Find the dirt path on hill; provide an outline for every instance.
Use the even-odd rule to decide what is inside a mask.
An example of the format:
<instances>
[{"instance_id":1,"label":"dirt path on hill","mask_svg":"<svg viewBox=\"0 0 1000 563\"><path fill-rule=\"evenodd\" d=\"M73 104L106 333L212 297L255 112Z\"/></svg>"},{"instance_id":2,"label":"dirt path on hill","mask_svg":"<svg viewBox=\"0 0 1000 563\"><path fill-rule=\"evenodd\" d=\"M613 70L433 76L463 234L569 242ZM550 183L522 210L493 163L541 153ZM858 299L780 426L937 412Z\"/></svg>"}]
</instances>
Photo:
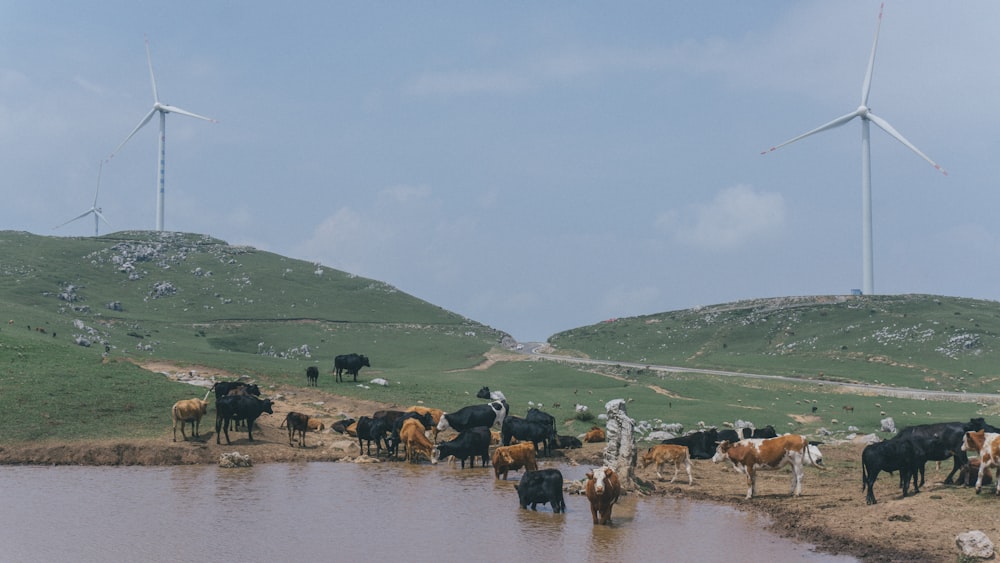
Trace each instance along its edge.
<instances>
[{"instance_id":1,"label":"dirt path on hill","mask_svg":"<svg viewBox=\"0 0 1000 563\"><path fill-rule=\"evenodd\" d=\"M772 522L771 528L781 535L817 545L822 551L852 555L866 561L956 561L955 535L978 528L995 541L1000 541L1000 522L985 516L997 512L1000 502L987 488L978 497L971 488L942 485L951 464L945 461L941 470L928 463L927 482L918 495L901 498L897 476L881 474L874 488L880 503L867 507L861 485L860 456L863 444L822 445L826 471L806 467L803 495L795 499L788 495L790 470L759 473L757 497L746 501L746 481L726 465L694 459L694 485L688 485L682 469L676 484L658 480L652 468L637 469L637 476L646 489L641 494L656 494L730 505L740 510L766 514ZM274 414L260 417L253 444L247 440L245 432L231 432L232 445L215 445L214 416L208 414L198 439L172 442L169 422L165 422L163 435L156 439L0 445L0 464L155 465L188 464L217 464L221 453L237 451L251 456L254 464L305 461L371 461L360 454L357 440L327 430L307 434L307 448L289 447L287 431L279 427L286 413L293 410L321 418L327 424L348 415L356 417L383 408L409 407L347 398L314 388L268 386L267 394L275 399ZM600 466L603 443L557 452L557 462ZM146 364L145 368L178 377L195 372L198 376L234 380L237 376L201 366ZM668 480L673 471L664 472Z\"/></svg>"}]
</instances>

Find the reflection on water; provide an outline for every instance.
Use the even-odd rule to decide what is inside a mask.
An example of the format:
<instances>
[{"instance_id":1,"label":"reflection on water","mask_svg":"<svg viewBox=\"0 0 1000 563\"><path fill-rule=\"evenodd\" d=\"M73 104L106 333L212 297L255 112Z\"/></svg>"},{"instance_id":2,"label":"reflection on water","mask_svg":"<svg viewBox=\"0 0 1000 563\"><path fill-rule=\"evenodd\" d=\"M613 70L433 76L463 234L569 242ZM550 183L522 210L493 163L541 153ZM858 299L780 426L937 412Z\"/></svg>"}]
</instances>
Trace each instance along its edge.
<instances>
[{"instance_id":1,"label":"reflection on water","mask_svg":"<svg viewBox=\"0 0 1000 563\"><path fill-rule=\"evenodd\" d=\"M12 561L288 561L302 559L361 561L392 558L407 561L517 561L542 558L555 561L732 561L720 548L723 536L727 545L740 545L741 560L854 561L812 552L809 546L794 543L763 531L765 520L729 508L672 498L627 496L614 508L612 527L593 526L586 498L568 494L566 514L553 514L548 504L536 511L520 509L512 481L495 481L491 468L463 469L448 465L303 463L263 465L246 469L223 469L213 466L183 466L155 468L63 467L0 467L0 493L4 507L0 514L0 559ZM567 480L581 479L589 468L558 466Z\"/></svg>"}]
</instances>

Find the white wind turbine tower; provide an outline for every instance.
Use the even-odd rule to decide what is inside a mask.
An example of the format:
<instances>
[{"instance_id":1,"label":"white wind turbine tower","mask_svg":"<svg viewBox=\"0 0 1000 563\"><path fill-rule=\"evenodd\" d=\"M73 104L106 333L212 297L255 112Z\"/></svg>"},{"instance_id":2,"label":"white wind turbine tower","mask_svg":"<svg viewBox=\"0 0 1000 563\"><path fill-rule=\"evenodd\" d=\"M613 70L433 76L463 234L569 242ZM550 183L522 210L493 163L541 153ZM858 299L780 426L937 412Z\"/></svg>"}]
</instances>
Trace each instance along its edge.
<instances>
[{"instance_id":1,"label":"white wind turbine tower","mask_svg":"<svg viewBox=\"0 0 1000 563\"><path fill-rule=\"evenodd\" d=\"M832 121L760 153L765 154L814 134L841 126L857 117L861 117L862 165L862 223L863 267L863 293L867 295L874 294L873 267L872 207L871 202L871 168L869 123L873 123L894 138L906 146L947 176L947 172L907 140L886 121L873 114L867 105L872 78L880 25L884 6L884 1L880 7L874 41L862 89L861 103L857 109Z\"/></svg>"},{"instance_id":2,"label":"white wind turbine tower","mask_svg":"<svg viewBox=\"0 0 1000 563\"><path fill-rule=\"evenodd\" d=\"M102 160L99 166L99 171L98 176L97 187L93 204L91 208L83 213L53 228L53 229L57 229L71 222L85 217L90 214L94 215L95 230L94 235L95 237L99 235L99 221L102 220L111 227L110 222L105 218L100 207L97 207L97 203L99 192L101 175L101 171L103 167L104 161Z\"/></svg>"},{"instance_id":3,"label":"white wind turbine tower","mask_svg":"<svg viewBox=\"0 0 1000 563\"><path fill-rule=\"evenodd\" d=\"M147 57L153 92L154 103L152 108L129 135L119 145L108 158L109 160L143 127L150 121L155 114L159 114L159 156L157 165L156 204L157 211L156 230L162 232L164 220L165 166L165 118L167 113L176 113L216 123L216 120L193 113L174 106L163 104L159 101L156 83L151 60L148 37L144 37Z\"/></svg>"}]
</instances>

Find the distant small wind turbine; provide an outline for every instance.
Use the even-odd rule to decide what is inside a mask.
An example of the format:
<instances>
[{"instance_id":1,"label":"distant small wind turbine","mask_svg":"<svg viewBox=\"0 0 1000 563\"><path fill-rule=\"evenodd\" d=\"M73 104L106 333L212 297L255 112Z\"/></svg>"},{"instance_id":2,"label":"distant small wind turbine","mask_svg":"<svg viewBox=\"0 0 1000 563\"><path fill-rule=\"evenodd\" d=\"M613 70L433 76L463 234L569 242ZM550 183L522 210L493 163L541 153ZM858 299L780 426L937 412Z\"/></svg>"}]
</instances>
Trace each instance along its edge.
<instances>
[{"instance_id":1,"label":"distant small wind turbine","mask_svg":"<svg viewBox=\"0 0 1000 563\"><path fill-rule=\"evenodd\" d=\"M195 114L177 107L160 103L158 96L157 88L151 60L148 37L144 37L148 64L152 86L154 103L152 108L132 131L109 156L108 160L114 157L123 146L143 127L150 121L155 114L159 113L159 156L157 165L156 204L157 210L156 231L163 231L164 215L165 171L165 118L167 113L176 113L216 123L214 119Z\"/></svg>"},{"instance_id":2,"label":"distant small wind turbine","mask_svg":"<svg viewBox=\"0 0 1000 563\"><path fill-rule=\"evenodd\" d=\"M105 218L100 207L97 207L97 202L99 193L101 176L101 171L103 167L104 161L102 160L99 166L99 171L98 176L97 187L93 204L91 208L83 213L53 228L53 229L57 229L71 222L85 217L90 214L94 215L95 228L94 237L99 236L99 221L102 220L109 226L111 226L110 222Z\"/></svg>"},{"instance_id":3,"label":"distant small wind turbine","mask_svg":"<svg viewBox=\"0 0 1000 563\"><path fill-rule=\"evenodd\" d=\"M874 41L862 89L861 103L857 109L810 131L777 145L761 153L765 154L814 134L841 126L857 117L861 117L862 161L862 191L863 207L862 211L863 277L863 293L867 295L874 294L871 186L871 166L869 122L873 123L917 154L945 175L946 171L906 139L887 122L874 114L867 105L872 79L877 44L884 5L884 1L880 6Z\"/></svg>"}]
</instances>

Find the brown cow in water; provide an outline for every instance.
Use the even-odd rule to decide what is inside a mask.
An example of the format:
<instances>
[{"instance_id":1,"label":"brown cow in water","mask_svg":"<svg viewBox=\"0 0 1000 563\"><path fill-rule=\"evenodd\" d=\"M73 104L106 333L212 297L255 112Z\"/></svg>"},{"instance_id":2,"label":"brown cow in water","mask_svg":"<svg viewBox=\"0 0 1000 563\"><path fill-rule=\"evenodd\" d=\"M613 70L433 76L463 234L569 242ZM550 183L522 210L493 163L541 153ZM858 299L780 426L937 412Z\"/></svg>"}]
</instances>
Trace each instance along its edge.
<instances>
[{"instance_id":1,"label":"brown cow in water","mask_svg":"<svg viewBox=\"0 0 1000 563\"><path fill-rule=\"evenodd\" d=\"M529 442L506 446L499 446L494 449L491 460L493 465L496 479L501 479L501 473L505 481L509 471L516 471L523 468L527 471L536 471L538 468L535 455L534 443Z\"/></svg>"},{"instance_id":2,"label":"brown cow in water","mask_svg":"<svg viewBox=\"0 0 1000 563\"><path fill-rule=\"evenodd\" d=\"M589 501L593 520L593 524L610 525L613 505L618 501L621 494L621 486L619 478L613 469L605 466L594 470L586 474L587 481L585 485L585 493Z\"/></svg>"},{"instance_id":3,"label":"brown cow in water","mask_svg":"<svg viewBox=\"0 0 1000 563\"><path fill-rule=\"evenodd\" d=\"M404 420L401 428L399 432L399 439L406 449L406 460L412 463L416 461L416 457L419 453L423 455L429 460L432 458L434 446L425 434L425 427L419 418L409 418Z\"/></svg>"}]
</instances>

